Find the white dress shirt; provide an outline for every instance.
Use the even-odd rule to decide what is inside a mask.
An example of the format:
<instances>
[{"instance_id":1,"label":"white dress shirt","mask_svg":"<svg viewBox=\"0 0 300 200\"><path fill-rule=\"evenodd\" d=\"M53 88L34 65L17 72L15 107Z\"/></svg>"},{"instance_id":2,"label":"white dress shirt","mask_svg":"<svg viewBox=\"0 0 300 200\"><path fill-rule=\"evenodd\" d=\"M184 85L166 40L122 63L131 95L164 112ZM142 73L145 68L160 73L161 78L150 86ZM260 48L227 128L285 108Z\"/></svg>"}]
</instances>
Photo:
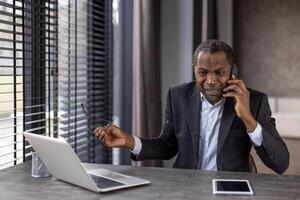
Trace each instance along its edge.
<instances>
[{"instance_id":1,"label":"white dress shirt","mask_svg":"<svg viewBox=\"0 0 300 200\"><path fill-rule=\"evenodd\" d=\"M213 105L207 101L205 97L204 97L201 92L201 101L202 105L201 110L201 115L200 128L201 138L200 142L202 142L203 152L201 166L201 170L212 170L217 171L216 156L217 158L217 149L219 130L220 127L225 100L224 98L220 99L221 100L214 105Z\"/></svg>"},{"instance_id":2,"label":"white dress shirt","mask_svg":"<svg viewBox=\"0 0 300 200\"><path fill-rule=\"evenodd\" d=\"M201 92L201 103L202 105L201 114L200 131L202 140L203 152L201 167L201 170L212 170L217 171L216 157L217 155L217 146L219 130L221 122L225 100L223 97L219 102L214 105L210 104L202 94ZM253 132L248 134L255 146L260 146L263 140L262 133L262 129L261 125L257 122L257 126ZM135 144L134 148L131 152L132 154L137 155L141 152L142 144L140 138L134 136Z\"/></svg>"}]
</instances>

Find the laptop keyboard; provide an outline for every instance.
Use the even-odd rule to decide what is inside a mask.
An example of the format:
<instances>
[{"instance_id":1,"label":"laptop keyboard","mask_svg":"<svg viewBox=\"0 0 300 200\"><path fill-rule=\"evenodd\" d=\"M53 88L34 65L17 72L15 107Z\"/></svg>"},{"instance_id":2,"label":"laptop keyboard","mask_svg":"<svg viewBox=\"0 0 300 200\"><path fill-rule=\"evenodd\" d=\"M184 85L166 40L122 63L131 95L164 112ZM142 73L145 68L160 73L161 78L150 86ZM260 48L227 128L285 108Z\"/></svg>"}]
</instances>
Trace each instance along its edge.
<instances>
[{"instance_id":1,"label":"laptop keyboard","mask_svg":"<svg viewBox=\"0 0 300 200\"><path fill-rule=\"evenodd\" d=\"M89 174L89 175L95 183L97 186L97 187L102 189L111 187L125 185L125 184L115 181L102 177L91 174Z\"/></svg>"}]
</instances>

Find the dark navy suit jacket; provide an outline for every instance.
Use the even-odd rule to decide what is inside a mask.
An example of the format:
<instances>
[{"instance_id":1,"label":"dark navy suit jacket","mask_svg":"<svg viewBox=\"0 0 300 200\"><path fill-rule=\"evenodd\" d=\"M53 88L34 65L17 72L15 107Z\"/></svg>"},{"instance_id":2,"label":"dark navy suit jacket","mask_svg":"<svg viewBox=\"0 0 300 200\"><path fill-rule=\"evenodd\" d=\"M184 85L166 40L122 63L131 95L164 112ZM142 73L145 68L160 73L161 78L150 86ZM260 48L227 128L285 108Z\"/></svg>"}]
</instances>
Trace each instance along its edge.
<instances>
[{"instance_id":1,"label":"dark navy suit jacket","mask_svg":"<svg viewBox=\"0 0 300 200\"><path fill-rule=\"evenodd\" d=\"M289 162L289 153L287 148L271 121L271 113L266 94L249 89L250 93L250 109L253 116L262 127L263 142L261 146L257 147L252 144L251 140L246 131L246 127L240 118L238 118L234 110L234 102L232 98L226 98L219 132L217 150L217 166L218 170L227 171L250 171L249 160L249 156L252 145L253 146L261 159L268 167L278 173L282 173L288 168ZM200 97L200 92L195 82L180 85L168 90L165 112L165 120L159 137L152 139L141 139L142 143L142 149L138 156L132 156L132 160L159 159L170 159L178 154L178 155L173 167L178 168L197 169L197 164L201 164L202 153L201 140L200 125L201 108Z\"/></svg>"}]
</instances>

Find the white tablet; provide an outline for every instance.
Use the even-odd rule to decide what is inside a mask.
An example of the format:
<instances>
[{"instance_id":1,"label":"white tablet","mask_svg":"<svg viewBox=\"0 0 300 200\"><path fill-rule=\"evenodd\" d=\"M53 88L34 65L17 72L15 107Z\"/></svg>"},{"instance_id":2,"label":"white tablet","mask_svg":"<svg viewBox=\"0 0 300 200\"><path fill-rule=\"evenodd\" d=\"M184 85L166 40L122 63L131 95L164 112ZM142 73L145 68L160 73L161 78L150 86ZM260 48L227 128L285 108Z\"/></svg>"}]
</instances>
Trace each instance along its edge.
<instances>
[{"instance_id":1,"label":"white tablet","mask_svg":"<svg viewBox=\"0 0 300 200\"><path fill-rule=\"evenodd\" d=\"M223 194L242 195L252 195L254 194L252 189L248 180L230 179L213 179L212 183L213 187L213 194Z\"/></svg>"}]
</instances>

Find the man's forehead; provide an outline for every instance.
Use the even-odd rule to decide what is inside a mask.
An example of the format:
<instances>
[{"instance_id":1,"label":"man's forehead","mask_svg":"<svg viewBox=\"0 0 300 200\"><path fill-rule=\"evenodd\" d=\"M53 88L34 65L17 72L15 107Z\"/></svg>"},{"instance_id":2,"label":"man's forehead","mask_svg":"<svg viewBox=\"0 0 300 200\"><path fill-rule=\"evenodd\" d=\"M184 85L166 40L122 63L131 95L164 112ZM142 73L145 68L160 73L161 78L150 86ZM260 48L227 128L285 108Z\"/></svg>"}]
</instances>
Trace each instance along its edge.
<instances>
[{"instance_id":1,"label":"man's forehead","mask_svg":"<svg viewBox=\"0 0 300 200\"><path fill-rule=\"evenodd\" d=\"M228 60L227 59L226 55L223 51L219 51L215 53L204 52L200 51L198 55L197 64L212 65L229 64Z\"/></svg>"}]
</instances>

